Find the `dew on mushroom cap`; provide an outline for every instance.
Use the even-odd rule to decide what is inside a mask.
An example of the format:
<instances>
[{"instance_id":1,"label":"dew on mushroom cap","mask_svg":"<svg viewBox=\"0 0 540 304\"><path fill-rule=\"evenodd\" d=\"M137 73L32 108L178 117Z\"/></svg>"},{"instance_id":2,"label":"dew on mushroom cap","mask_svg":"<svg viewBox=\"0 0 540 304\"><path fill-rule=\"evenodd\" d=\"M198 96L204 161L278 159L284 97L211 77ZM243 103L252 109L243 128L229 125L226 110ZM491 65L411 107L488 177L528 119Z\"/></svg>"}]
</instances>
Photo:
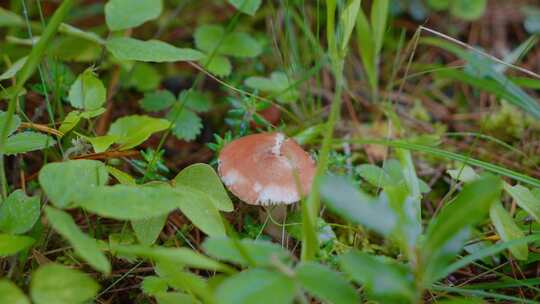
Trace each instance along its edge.
<instances>
[{"instance_id":1,"label":"dew on mushroom cap","mask_svg":"<svg viewBox=\"0 0 540 304\"><path fill-rule=\"evenodd\" d=\"M262 133L243 137L230 143L223 148L219 157L219 163L218 170L222 180L229 190L240 199L249 204L261 205L282 204L291 204L299 200L310 191L315 171L315 163L308 154L294 140L287 138L283 133Z\"/></svg>"}]
</instances>

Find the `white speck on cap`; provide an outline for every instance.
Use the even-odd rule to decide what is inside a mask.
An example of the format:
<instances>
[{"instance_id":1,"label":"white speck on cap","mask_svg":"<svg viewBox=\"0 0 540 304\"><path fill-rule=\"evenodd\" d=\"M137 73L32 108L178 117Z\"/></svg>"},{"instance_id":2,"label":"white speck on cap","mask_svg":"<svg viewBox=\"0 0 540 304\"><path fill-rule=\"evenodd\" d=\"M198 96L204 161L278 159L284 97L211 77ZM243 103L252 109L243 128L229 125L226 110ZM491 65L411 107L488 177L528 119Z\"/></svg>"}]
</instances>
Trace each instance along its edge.
<instances>
[{"instance_id":1,"label":"white speck on cap","mask_svg":"<svg viewBox=\"0 0 540 304\"><path fill-rule=\"evenodd\" d=\"M261 205L282 204L290 204L299 200L310 191L315 171L315 163L311 158L294 140L286 138L282 133L262 133L243 137L230 143L223 148L219 157L218 166L219 173L224 183L230 191L243 201L249 204Z\"/></svg>"}]
</instances>

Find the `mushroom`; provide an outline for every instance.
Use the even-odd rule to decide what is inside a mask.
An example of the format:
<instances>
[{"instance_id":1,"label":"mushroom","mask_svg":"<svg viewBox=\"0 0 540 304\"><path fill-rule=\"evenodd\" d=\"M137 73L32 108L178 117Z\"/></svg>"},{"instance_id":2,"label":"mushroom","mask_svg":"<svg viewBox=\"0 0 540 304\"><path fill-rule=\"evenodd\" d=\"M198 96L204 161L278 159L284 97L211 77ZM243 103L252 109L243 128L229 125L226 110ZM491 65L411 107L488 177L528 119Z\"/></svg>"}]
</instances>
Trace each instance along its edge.
<instances>
[{"instance_id":1,"label":"mushroom","mask_svg":"<svg viewBox=\"0 0 540 304\"><path fill-rule=\"evenodd\" d=\"M229 190L241 200L249 204L258 205L290 204L298 201L310 191L315 172L315 163L308 154L293 140L280 133L263 133L246 136L233 141L223 148L219 157L218 171L222 180Z\"/></svg>"}]
</instances>

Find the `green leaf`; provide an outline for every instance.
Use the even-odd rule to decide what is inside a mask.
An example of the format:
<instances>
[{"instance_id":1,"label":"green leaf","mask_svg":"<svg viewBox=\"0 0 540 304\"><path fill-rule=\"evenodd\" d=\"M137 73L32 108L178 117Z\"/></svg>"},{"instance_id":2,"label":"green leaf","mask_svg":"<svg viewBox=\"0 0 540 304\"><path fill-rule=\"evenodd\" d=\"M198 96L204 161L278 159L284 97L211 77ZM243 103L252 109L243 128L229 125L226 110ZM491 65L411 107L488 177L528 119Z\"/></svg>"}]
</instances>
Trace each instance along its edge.
<instances>
[{"instance_id":1,"label":"green leaf","mask_svg":"<svg viewBox=\"0 0 540 304\"><path fill-rule=\"evenodd\" d=\"M111 166L107 166L107 171L122 184L129 185L136 185L136 182L134 178L130 175L116 168Z\"/></svg>"},{"instance_id":2,"label":"green leaf","mask_svg":"<svg viewBox=\"0 0 540 304\"><path fill-rule=\"evenodd\" d=\"M384 256L374 256L357 251L353 251L339 257L340 268L351 276L353 280L363 285L370 295L378 299L384 299L389 303L399 302L398 299L408 299L411 303L414 296L413 277L405 265L400 264Z\"/></svg>"},{"instance_id":3,"label":"green leaf","mask_svg":"<svg viewBox=\"0 0 540 304\"><path fill-rule=\"evenodd\" d=\"M197 114L190 110L180 104L177 104L168 112L167 117L174 125L172 129L172 133L179 139L190 141L194 140L200 133L203 127L202 122L200 118Z\"/></svg>"},{"instance_id":4,"label":"green leaf","mask_svg":"<svg viewBox=\"0 0 540 304\"><path fill-rule=\"evenodd\" d=\"M229 197L226 190L219 177L211 166L203 163L197 163L189 166L183 169L174 179L175 183L193 188L203 192L212 200L212 202L219 210L229 212L234 209L232 202Z\"/></svg>"},{"instance_id":5,"label":"green leaf","mask_svg":"<svg viewBox=\"0 0 540 304\"><path fill-rule=\"evenodd\" d=\"M451 14L462 19L467 20L474 20L479 18L483 15L486 8L487 2L486 0L452 0L450 6L450 10Z\"/></svg>"},{"instance_id":6,"label":"green leaf","mask_svg":"<svg viewBox=\"0 0 540 304\"><path fill-rule=\"evenodd\" d=\"M268 241L246 239L240 240L236 240L229 238L224 238L210 237L205 240L203 247L206 253L221 260L234 263L245 266L249 266L252 263L257 266L268 266L272 264L272 258L281 260L290 259L290 253L282 247L278 245Z\"/></svg>"},{"instance_id":7,"label":"green leaf","mask_svg":"<svg viewBox=\"0 0 540 304\"><path fill-rule=\"evenodd\" d=\"M290 278L278 272L270 270L254 268L242 272L229 277L222 282L216 289L216 298L219 303L236 303L240 304L255 303L261 304L280 303L284 304L288 303L292 303L296 292L294 281Z\"/></svg>"},{"instance_id":8,"label":"green leaf","mask_svg":"<svg viewBox=\"0 0 540 304\"><path fill-rule=\"evenodd\" d=\"M13 115L13 117L12 119L9 127L7 133L8 137L10 135L17 130L20 125L21 121L18 115ZM2 111L0 111L0 130L3 130L4 126L6 123L6 112Z\"/></svg>"},{"instance_id":9,"label":"green leaf","mask_svg":"<svg viewBox=\"0 0 540 304\"><path fill-rule=\"evenodd\" d=\"M200 302L195 299L193 295L191 295L179 292L160 292L162 293L155 294L155 297L158 302L158 304L180 304L178 303L187 304L199 304Z\"/></svg>"},{"instance_id":10,"label":"green leaf","mask_svg":"<svg viewBox=\"0 0 540 304\"><path fill-rule=\"evenodd\" d=\"M79 271L71 269L61 265L53 263L49 263L41 267L33 273L32 278L30 291L32 299L35 304L82 304L94 298L99 290L99 285L88 275Z\"/></svg>"},{"instance_id":11,"label":"green leaf","mask_svg":"<svg viewBox=\"0 0 540 304\"><path fill-rule=\"evenodd\" d=\"M79 111L70 111L66 116L61 124L58 130L64 134L65 134L72 130L72 129L76 127L76 126L82 118Z\"/></svg>"},{"instance_id":12,"label":"green leaf","mask_svg":"<svg viewBox=\"0 0 540 304\"><path fill-rule=\"evenodd\" d=\"M357 167L357 173L364 179L372 185L376 187L384 187L388 185L392 184L392 180L390 176L381 168L375 165L369 164L364 164Z\"/></svg>"},{"instance_id":13,"label":"green leaf","mask_svg":"<svg viewBox=\"0 0 540 304\"><path fill-rule=\"evenodd\" d=\"M188 108L196 112L205 112L209 111L211 107L211 103L207 95L202 92L191 89L182 91L179 97L180 102L184 104Z\"/></svg>"},{"instance_id":14,"label":"green leaf","mask_svg":"<svg viewBox=\"0 0 540 304\"><path fill-rule=\"evenodd\" d=\"M514 199L518 206L519 206L523 209L537 221L540 222L540 197L535 196L529 189L521 185L511 186L505 183L504 188L509 195Z\"/></svg>"},{"instance_id":15,"label":"green leaf","mask_svg":"<svg viewBox=\"0 0 540 304\"><path fill-rule=\"evenodd\" d=\"M112 31L123 30L139 26L148 21L158 18L162 11L162 0L109 0L105 6L105 17L108 28Z\"/></svg>"},{"instance_id":16,"label":"green leaf","mask_svg":"<svg viewBox=\"0 0 540 304\"><path fill-rule=\"evenodd\" d=\"M228 0L229 3L242 12L247 14L253 16L259 8L262 3L262 0Z\"/></svg>"},{"instance_id":17,"label":"green leaf","mask_svg":"<svg viewBox=\"0 0 540 304\"><path fill-rule=\"evenodd\" d=\"M343 10L340 17L340 31L342 36L341 41L340 48L343 53L345 51L349 42L350 37L355 26L358 13L361 8L360 6L361 2L360 0L351 0L346 6Z\"/></svg>"},{"instance_id":18,"label":"green leaf","mask_svg":"<svg viewBox=\"0 0 540 304\"><path fill-rule=\"evenodd\" d=\"M202 59L205 55L197 50L186 48L178 48L164 42L156 40L143 41L131 38L123 37L108 39L106 46L107 50L113 54L117 59L124 60L130 60L148 62L164 62L187 61L193 61Z\"/></svg>"},{"instance_id":19,"label":"green leaf","mask_svg":"<svg viewBox=\"0 0 540 304\"><path fill-rule=\"evenodd\" d=\"M46 207L45 211L48 220L52 227L61 235L68 240L73 247L76 254L79 256L95 269L106 274L110 274L111 268L110 263L100 249L96 240L88 236L82 232L68 213L51 207Z\"/></svg>"},{"instance_id":20,"label":"green leaf","mask_svg":"<svg viewBox=\"0 0 540 304\"><path fill-rule=\"evenodd\" d=\"M202 25L197 28L194 34L195 44L197 48L209 54L215 54L232 56L242 58L253 58L258 56L262 52L262 48L258 41L254 39L247 33L239 32L226 33L225 28L219 25Z\"/></svg>"},{"instance_id":21,"label":"green leaf","mask_svg":"<svg viewBox=\"0 0 540 304\"><path fill-rule=\"evenodd\" d=\"M131 221L131 225L139 242L144 245L152 245L156 241L164 227L166 223L168 216L167 214L158 216L144 219Z\"/></svg>"},{"instance_id":22,"label":"green leaf","mask_svg":"<svg viewBox=\"0 0 540 304\"><path fill-rule=\"evenodd\" d=\"M460 168L447 170L447 173L454 179L458 180L462 182L471 182L477 179L480 176L469 166L466 165L462 166L458 167Z\"/></svg>"},{"instance_id":23,"label":"green leaf","mask_svg":"<svg viewBox=\"0 0 540 304\"><path fill-rule=\"evenodd\" d=\"M336 304L360 303L359 297L355 289L341 274L334 271L326 266L312 262L303 262L298 265L295 270L296 274L296 278L309 293L314 295L318 298L325 301Z\"/></svg>"},{"instance_id":24,"label":"green leaf","mask_svg":"<svg viewBox=\"0 0 540 304\"><path fill-rule=\"evenodd\" d=\"M427 0L427 3L430 7L431 8L436 11L439 11L448 9L450 4L450 0Z\"/></svg>"},{"instance_id":25,"label":"green leaf","mask_svg":"<svg viewBox=\"0 0 540 304\"><path fill-rule=\"evenodd\" d=\"M503 241L507 242L525 237L523 231L519 228L510 214L509 214L499 201L491 206L490 213L490 217L498 233ZM521 244L510 247L510 251L515 258L519 260L527 260L528 256L528 248L527 244Z\"/></svg>"},{"instance_id":26,"label":"green leaf","mask_svg":"<svg viewBox=\"0 0 540 304\"><path fill-rule=\"evenodd\" d=\"M27 59L27 56L26 56L19 59L12 64L5 72L0 75L0 81L12 78L16 75L19 70L21 70Z\"/></svg>"},{"instance_id":27,"label":"green leaf","mask_svg":"<svg viewBox=\"0 0 540 304\"><path fill-rule=\"evenodd\" d=\"M77 77L76 81L70 87L68 99L72 106L79 109L92 110L100 109L106 100L106 90L103 84L99 78L97 78L92 69L87 69Z\"/></svg>"},{"instance_id":28,"label":"green leaf","mask_svg":"<svg viewBox=\"0 0 540 304\"><path fill-rule=\"evenodd\" d=\"M182 269L182 265L178 265L170 262L164 262L162 261L157 263L155 270L161 278L165 279L170 286L178 290L188 293L192 296L192 301L195 301L195 295L202 299L204 303L213 303L217 302L213 298L213 291L207 282L204 278L189 271ZM197 301L195 302L199 304L201 302Z\"/></svg>"},{"instance_id":29,"label":"green leaf","mask_svg":"<svg viewBox=\"0 0 540 304\"><path fill-rule=\"evenodd\" d=\"M12 234L22 234L30 230L38 219L40 215L40 201L38 196L29 197L21 190L17 190L9 195L9 197L0 204L0 231Z\"/></svg>"},{"instance_id":30,"label":"green leaf","mask_svg":"<svg viewBox=\"0 0 540 304\"><path fill-rule=\"evenodd\" d=\"M364 71L372 88L372 89L376 87L378 79L377 78L377 66L375 61L376 54L374 46L375 44L374 37L372 33L371 26L368 19L363 10L359 10L358 14L355 28L356 32L356 39L357 45L364 68Z\"/></svg>"},{"instance_id":31,"label":"green leaf","mask_svg":"<svg viewBox=\"0 0 540 304\"><path fill-rule=\"evenodd\" d=\"M151 112L156 112L164 110L172 106L176 102L176 98L170 91L164 90L159 90L159 91L148 93L144 95L144 98L139 101L140 106L146 111Z\"/></svg>"},{"instance_id":32,"label":"green leaf","mask_svg":"<svg viewBox=\"0 0 540 304\"><path fill-rule=\"evenodd\" d=\"M189 200L194 198L190 193L180 193L173 191L171 187L167 185L161 187L130 185L115 185L113 186L103 186L86 189L77 202L82 208L102 216L122 220L140 220L165 215L179 206L178 200Z\"/></svg>"},{"instance_id":33,"label":"green leaf","mask_svg":"<svg viewBox=\"0 0 540 304\"><path fill-rule=\"evenodd\" d=\"M171 263L191 268L195 268L216 271L223 271L228 272L232 269L226 265L220 263L212 259L188 249L183 248L150 247L139 245L115 245L111 248L116 252L122 254L127 254L149 259L153 261L160 262Z\"/></svg>"},{"instance_id":34,"label":"green leaf","mask_svg":"<svg viewBox=\"0 0 540 304\"><path fill-rule=\"evenodd\" d=\"M0 303L13 304L30 304L30 302L25 295L15 284L10 281L6 279L0 279Z\"/></svg>"},{"instance_id":35,"label":"green leaf","mask_svg":"<svg viewBox=\"0 0 540 304\"><path fill-rule=\"evenodd\" d=\"M3 152L8 155L11 155L33 151L40 150L53 146L57 142L49 136L36 132L26 131L11 136L7 139L5 147Z\"/></svg>"},{"instance_id":36,"label":"green leaf","mask_svg":"<svg viewBox=\"0 0 540 304\"><path fill-rule=\"evenodd\" d=\"M116 135L103 135L105 136L89 137L83 136L92 146L94 150L95 153L101 153L107 151L111 145L113 145L120 138Z\"/></svg>"},{"instance_id":37,"label":"green leaf","mask_svg":"<svg viewBox=\"0 0 540 304\"><path fill-rule=\"evenodd\" d=\"M447 262L456 254L461 250L465 241L468 236L468 229L486 217L492 204L500 198L502 183L498 177L491 176L487 176L465 185L463 189L453 201L445 205L437 217L433 219L428 227L422 250L422 258L425 265L425 277L428 285L430 280L434 279L434 274L438 272L440 268L445 267Z\"/></svg>"},{"instance_id":38,"label":"green leaf","mask_svg":"<svg viewBox=\"0 0 540 304\"><path fill-rule=\"evenodd\" d=\"M116 136L118 138L116 142L120 145L120 150L127 150L137 146L145 141L154 133L168 129L170 126L170 122L164 119L160 119L142 115L133 115L129 116L125 116L118 119L111 125L108 134Z\"/></svg>"},{"instance_id":39,"label":"green leaf","mask_svg":"<svg viewBox=\"0 0 540 304\"><path fill-rule=\"evenodd\" d=\"M273 98L275 96L278 101L284 103L293 102L297 100L299 96L298 91L293 87L293 83L289 77L285 73L281 72L273 72L269 78L254 76L256 77L250 77L245 80L245 85L253 89L259 90L263 92L272 93Z\"/></svg>"},{"instance_id":40,"label":"green leaf","mask_svg":"<svg viewBox=\"0 0 540 304\"><path fill-rule=\"evenodd\" d=\"M230 75L232 68L231 64L228 58L224 56L220 55L215 55L211 58L205 55L202 59L199 60L202 66L206 68L210 72L218 76L223 77Z\"/></svg>"},{"instance_id":41,"label":"green leaf","mask_svg":"<svg viewBox=\"0 0 540 304\"><path fill-rule=\"evenodd\" d=\"M66 162L50 163L43 166L39 174L39 182L45 193L54 206L61 208L72 207L73 203L83 197L86 189L107 184L108 174L104 164L98 161L92 160L71 160Z\"/></svg>"},{"instance_id":42,"label":"green leaf","mask_svg":"<svg viewBox=\"0 0 540 304\"><path fill-rule=\"evenodd\" d=\"M323 181L321 185L321 197L331 210L343 217L351 221L365 226L383 235L389 235L396 227L397 218L393 210L390 208L385 200L378 201L357 189L351 182L344 177L332 176L327 176Z\"/></svg>"},{"instance_id":43,"label":"green leaf","mask_svg":"<svg viewBox=\"0 0 540 304\"><path fill-rule=\"evenodd\" d=\"M141 288L145 294L151 295L155 295L159 293L166 292L168 288L168 284L167 284L166 280L156 276L147 276L146 278L145 276L141 285Z\"/></svg>"},{"instance_id":44,"label":"green leaf","mask_svg":"<svg viewBox=\"0 0 540 304\"><path fill-rule=\"evenodd\" d=\"M25 22L23 18L15 13L10 11L3 8L0 8L0 26L5 27L18 26L20 27L25 25Z\"/></svg>"},{"instance_id":45,"label":"green leaf","mask_svg":"<svg viewBox=\"0 0 540 304\"><path fill-rule=\"evenodd\" d=\"M0 234L0 257L9 256L29 247L34 243L34 239L26 236L19 236L7 234Z\"/></svg>"},{"instance_id":46,"label":"green leaf","mask_svg":"<svg viewBox=\"0 0 540 304\"><path fill-rule=\"evenodd\" d=\"M385 32L386 34L387 21L389 4L389 0L377 0L379 1L374 1L371 10L371 25L373 36L374 44L374 53L378 55L382 48Z\"/></svg>"},{"instance_id":47,"label":"green leaf","mask_svg":"<svg viewBox=\"0 0 540 304\"><path fill-rule=\"evenodd\" d=\"M120 75L120 79L122 87L127 88L133 88L140 92L145 92L154 91L158 89L161 83L162 77L162 73L155 68L152 64L144 62L137 62L129 69L122 69Z\"/></svg>"}]
</instances>

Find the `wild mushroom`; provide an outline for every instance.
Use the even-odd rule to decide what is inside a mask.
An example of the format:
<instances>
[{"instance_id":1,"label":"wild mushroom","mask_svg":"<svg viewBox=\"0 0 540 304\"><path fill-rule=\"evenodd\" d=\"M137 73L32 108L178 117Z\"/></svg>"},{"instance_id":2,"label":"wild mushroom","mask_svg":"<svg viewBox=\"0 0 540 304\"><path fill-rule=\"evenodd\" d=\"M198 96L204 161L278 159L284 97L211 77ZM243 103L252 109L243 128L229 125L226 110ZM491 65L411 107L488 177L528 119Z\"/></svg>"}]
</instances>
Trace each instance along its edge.
<instances>
[{"instance_id":1,"label":"wild mushroom","mask_svg":"<svg viewBox=\"0 0 540 304\"><path fill-rule=\"evenodd\" d=\"M315 171L315 163L308 154L294 140L287 138L281 133L262 133L243 137L230 143L223 148L219 157L219 163L218 170L222 180L229 190L240 199L248 204L259 205L290 204L298 201L310 191Z\"/></svg>"}]
</instances>

